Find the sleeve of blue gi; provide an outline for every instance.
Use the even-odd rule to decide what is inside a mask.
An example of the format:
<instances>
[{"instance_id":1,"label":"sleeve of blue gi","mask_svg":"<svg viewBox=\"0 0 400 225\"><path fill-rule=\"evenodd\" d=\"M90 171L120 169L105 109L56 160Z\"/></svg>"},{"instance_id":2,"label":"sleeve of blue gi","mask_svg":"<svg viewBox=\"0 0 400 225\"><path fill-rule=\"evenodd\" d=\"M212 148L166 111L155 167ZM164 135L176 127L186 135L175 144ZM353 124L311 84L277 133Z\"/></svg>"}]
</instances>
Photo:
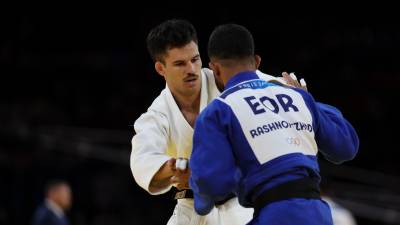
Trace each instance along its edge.
<instances>
[{"instance_id":1,"label":"sleeve of blue gi","mask_svg":"<svg viewBox=\"0 0 400 225\"><path fill-rule=\"evenodd\" d=\"M237 189L241 174L236 166L228 136L227 131L232 114L220 107L221 104L227 107L224 103L214 101L197 118L193 140L193 149L190 161L191 172L190 185L194 193L194 204L196 212L201 215L208 214L212 209L216 201L222 200Z\"/></svg>"},{"instance_id":2,"label":"sleeve of blue gi","mask_svg":"<svg viewBox=\"0 0 400 225\"><path fill-rule=\"evenodd\" d=\"M305 101L311 111L313 118L313 122L315 137L319 150L327 160L338 164L353 159L357 153L359 146L359 140L356 132L350 123L346 120L338 109L332 106L325 104L316 102L310 94L302 90L296 89L302 94Z\"/></svg>"},{"instance_id":3,"label":"sleeve of blue gi","mask_svg":"<svg viewBox=\"0 0 400 225\"><path fill-rule=\"evenodd\" d=\"M320 103L316 103L317 113L318 115L316 127L316 137L317 143L321 153L330 161L336 163L341 163L353 159L357 153L359 146L359 140L357 134L355 130L352 126L343 116L339 110L332 106L326 104Z\"/></svg>"},{"instance_id":4,"label":"sleeve of blue gi","mask_svg":"<svg viewBox=\"0 0 400 225\"><path fill-rule=\"evenodd\" d=\"M359 141L357 133L351 124L346 120L338 109L329 105L317 102L314 99L309 93L299 89L295 89L302 94L304 99L312 114L315 137L319 150L327 160L337 164L353 159L357 154L359 146Z\"/></svg>"}]
</instances>

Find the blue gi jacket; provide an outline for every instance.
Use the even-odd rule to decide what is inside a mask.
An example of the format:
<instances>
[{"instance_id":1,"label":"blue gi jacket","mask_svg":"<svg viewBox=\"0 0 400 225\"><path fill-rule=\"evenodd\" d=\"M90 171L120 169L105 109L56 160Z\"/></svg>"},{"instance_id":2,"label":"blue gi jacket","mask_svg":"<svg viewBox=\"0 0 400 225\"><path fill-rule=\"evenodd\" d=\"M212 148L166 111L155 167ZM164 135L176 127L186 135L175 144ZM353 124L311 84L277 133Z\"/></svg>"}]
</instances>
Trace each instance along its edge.
<instances>
[{"instance_id":1,"label":"blue gi jacket","mask_svg":"<svg viewBox=\"0 0 400 225\"><path fill-rule=\"evenodd\" d=\"M274 186L288 181L307 177L311 177L320 182L319 169L317 158L318 150L329 160L335 163L340 163L354 158L358 150L359 142L356 132L346 119L345 120L339 110L331 106L316 102L310 94L300 89L280 86L260 79L254 71L240 73L229 80L223 93L206 107L199 116L196 121L193 143L193 149L190 161L191 172L190 185L195 195L195 209L197 213L204 215L210 212L216 201L220 201L233 192L239 197L240 204L246 207L251 207L258 195Z\"/></svg>"}]
</instances>

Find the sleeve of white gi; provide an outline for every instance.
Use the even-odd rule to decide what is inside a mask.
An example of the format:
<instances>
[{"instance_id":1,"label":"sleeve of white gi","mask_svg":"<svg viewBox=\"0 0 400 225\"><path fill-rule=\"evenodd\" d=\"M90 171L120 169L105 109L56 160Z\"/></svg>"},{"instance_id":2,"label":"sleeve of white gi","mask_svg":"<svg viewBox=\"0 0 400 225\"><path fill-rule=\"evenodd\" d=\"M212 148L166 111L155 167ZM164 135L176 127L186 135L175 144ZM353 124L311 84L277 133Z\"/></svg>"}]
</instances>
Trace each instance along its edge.
<instances>
[{"instance_id":1,"label":"sleeve of white gi","mask_svg":"<svg viewBox=\"0 0 400 225\"><path fill-rule=\"evenodd\" d=\"M201 215L207 214L213 209L215 201L220 201L226 198L230 194L236 192L238 184L240 180L241 174L235 163L234 157L228 135L228 128L230 119L232 114L219 108L216 103L225 104L215 100L198 116L196 123L193 141L193 149L190 161L191 171L190 185L194 193L194 204L196 212Z\"/></svg>"},{"instance_id":2,"label":"sleeve of white gi","mask_svg":"<svg viewBox=\"0 0 400 225\"><path fill-rule=\"evenodd\" d=\"M138 184L140 186L151 194L155 195L167 192L172 187L170 186L163 190L156 192L150 192L149 188L151 180L164 163L171 158L166 154L168 139L168 122L165 116L159 113L151 111L149 111L140 116L135 122L134 127L136 133L132 139L132 150L130 160L130 167L135 180Z\"/></svg>"}]
</instances>

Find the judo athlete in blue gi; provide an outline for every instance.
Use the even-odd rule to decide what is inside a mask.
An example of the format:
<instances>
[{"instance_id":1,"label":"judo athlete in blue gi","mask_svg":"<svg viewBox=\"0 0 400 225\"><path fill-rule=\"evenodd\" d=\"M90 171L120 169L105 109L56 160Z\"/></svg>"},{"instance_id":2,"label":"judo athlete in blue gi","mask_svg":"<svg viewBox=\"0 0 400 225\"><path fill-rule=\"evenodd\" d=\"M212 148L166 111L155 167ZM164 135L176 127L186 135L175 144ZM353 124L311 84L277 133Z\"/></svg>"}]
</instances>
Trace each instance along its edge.
<instances>
[{"instance_id":1,"label":"judo athlete in blue gi","mask_svg":"<svg viewBox=\"0 0 400 225\"><path fill-rule=\"evenodd\" d=\"M194 132L193 149L190 161L191 171L190 185L194 192L195 209L198 214L204 215L210 212L216 203L234 192L239 198L240 204L246 207L254 207L255 211L251 224L276 225L332 225L331 213L328 205L320 199L319 187L320 179L317 157L318 150L329 160L335 163L340 163L354 158L358 150L359 142L356 132L347 120L343 118L339 110L331 106L316 102L310 94L304 90L270 83L259 78L255 72L260 62L260 58L254 54L254 43L251 33L243 26L232 24L218 26L210 36L208 47L211 67L215 75L224 85L224 92L207 106L197 119Z\"/></svg>"}]
</instances>

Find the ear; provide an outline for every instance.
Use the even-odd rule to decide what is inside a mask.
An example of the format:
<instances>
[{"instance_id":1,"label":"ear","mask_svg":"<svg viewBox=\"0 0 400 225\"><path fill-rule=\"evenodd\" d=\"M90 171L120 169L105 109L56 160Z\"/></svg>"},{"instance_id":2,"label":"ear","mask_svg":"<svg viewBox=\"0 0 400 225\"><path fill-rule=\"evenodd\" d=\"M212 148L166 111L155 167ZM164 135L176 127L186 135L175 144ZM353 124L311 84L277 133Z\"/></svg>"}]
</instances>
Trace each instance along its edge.
<instances>
[{"instance_id":1,"label":"ear","mask_svg":"<svg viewBox=\"0 0 400 225\"><path fill-rule=\"evenodd\" d=\"M258 69L260 65L261 61L261 57L259 55L255 55L255 63L256 69Z\"/></svg>"},{"instance_id":2,"label":"ear","mask_svg":"<svg viewBox=\"0 0 400 225\"><path fill-rule=\"evenodd\" d=\"M213 69L214 76L218 78L220 78L221 74L221 69L219 64L217 63L209 62L209 66L212 71Z\"/></svg>"},{"instance_id":3,"label":"ear","mask_svg":"<svg viewBox=\"0 0 400 225\"><path fill-rule=\"evenodd\" d=\"M156 61L155 65L155 69L159 75L163 76L164 78L165 76L165 68L164 64L159 61Z\"/></svg>"},{"instance_id":4,"label":"ear","mask_svg":"<svg viewBox=\"0 0 400 225\"><path fill-rule=\"evenodd\" d=\"M209 63L209 67L211 70L215 70L212 68L214 67L214 63L210 62Z\"/></svg>"},{"instance_id":5,"label":"ear","mask_svg":"<svg viewBox=\"0 0 400 225\"><path fill-rule=\"evenodd\" d=\"M221 74L221 70L219 64L214 63L210 62L209 65L210 69L214 70L213 71L214 76L217 87L220 92L222 92L224 89L224 85L222 81Z\"/></svg>"}]
</instances>

